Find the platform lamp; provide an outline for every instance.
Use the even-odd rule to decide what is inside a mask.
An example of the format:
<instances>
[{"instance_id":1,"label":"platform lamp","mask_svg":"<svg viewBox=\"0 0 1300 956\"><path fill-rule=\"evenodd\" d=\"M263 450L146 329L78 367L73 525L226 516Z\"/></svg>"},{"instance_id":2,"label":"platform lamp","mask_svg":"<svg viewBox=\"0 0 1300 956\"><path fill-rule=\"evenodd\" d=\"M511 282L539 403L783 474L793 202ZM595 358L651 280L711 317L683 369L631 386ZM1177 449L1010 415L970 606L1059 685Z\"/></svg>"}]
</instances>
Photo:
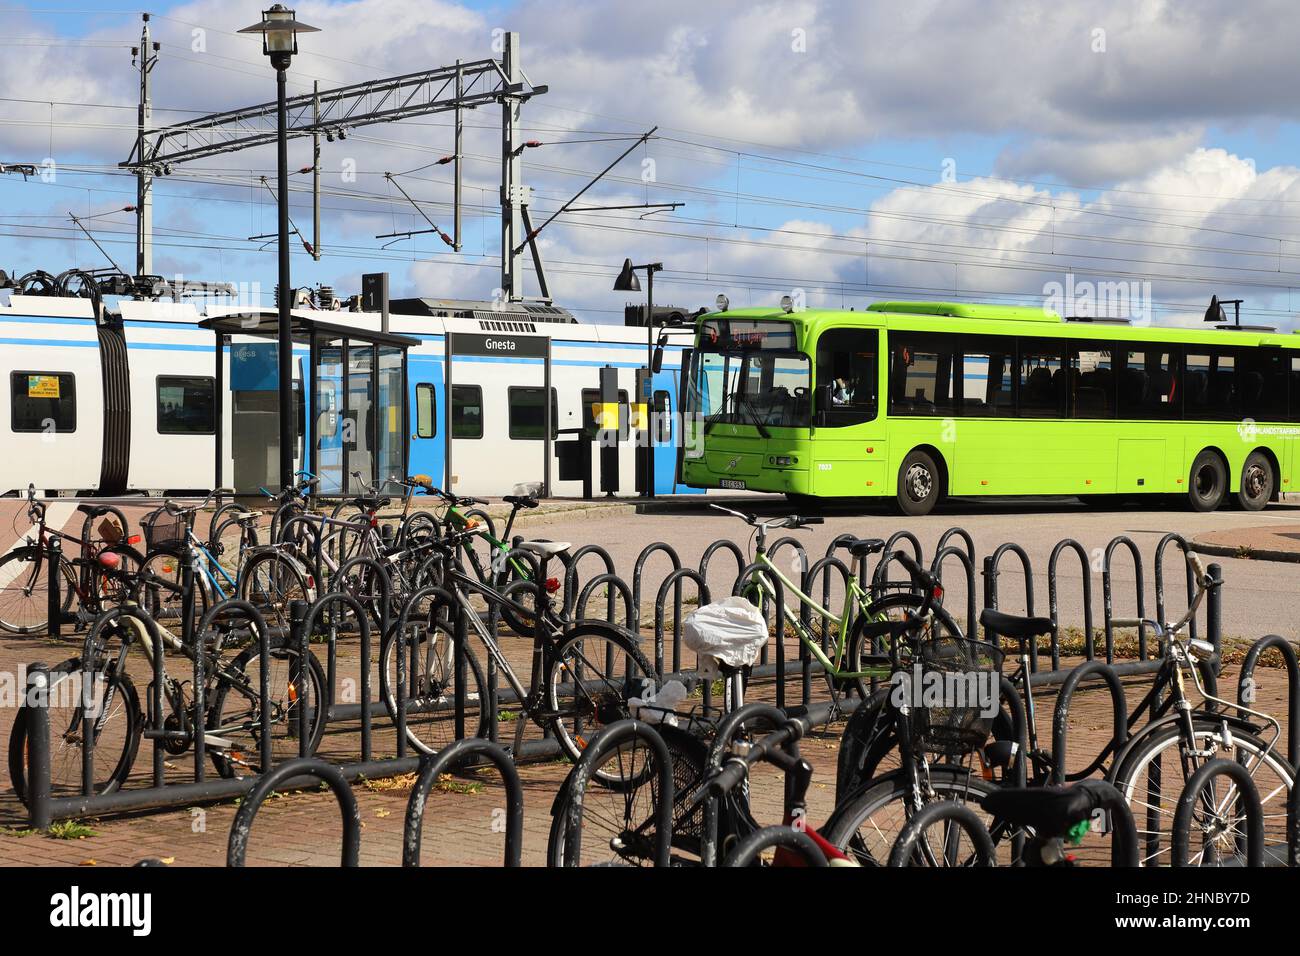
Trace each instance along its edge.
<instances>
[{"instance_id":1,"label":"platform lamp","mask_svg":"<svg viewBox=\"0 0 1300 956\"><path fill-rule=\"evenodd\" d=\"M294 11L278 3L263 12L262 20L237 32L263 35L263 53L268 56L277 76L277 138L278 160L277 168L278 246L278 341L279 435L279 466L282 491L294 485L293 451L295 432L295 413L292 389L292 335L288 187L286 73L292 58L298 52L297 37L299 33L320 32L315 28L296 20Z\"/></svg>"},{"instance_id":2,"label":"platform lamp","mask_svg":"<svg viewBox=\"0 0 1300 956\"><path fill-rule=\"evenodd\" d=\"M646 393L643 397L646 409L645 421L647 440L642 452L643 464L643 496L654 498L652 433L649 422L653 391L652 381L655 340L654 332L653 277L655 273L663 270L663 264L658 262L634 265L630 259L626 259L613 287L613 291L628 292L639 292L641 288L636 271L645 270L647 277L647 297L646 316L647 334Z\"/></svg>"}]
</instances>

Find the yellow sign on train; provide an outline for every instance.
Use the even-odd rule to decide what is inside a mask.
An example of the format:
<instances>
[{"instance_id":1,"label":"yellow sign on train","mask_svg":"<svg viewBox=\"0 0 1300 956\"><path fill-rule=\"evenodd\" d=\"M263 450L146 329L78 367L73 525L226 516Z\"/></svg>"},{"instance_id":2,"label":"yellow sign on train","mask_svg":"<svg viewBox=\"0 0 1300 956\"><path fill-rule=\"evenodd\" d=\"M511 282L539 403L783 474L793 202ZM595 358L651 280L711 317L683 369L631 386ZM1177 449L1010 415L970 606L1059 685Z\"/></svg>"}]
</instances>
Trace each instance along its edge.
<instances>
[{"instance_id":1,"label":"yellow sign on train","mask_svg":"<svg viewBox=\"0 0 1300 956\"><path fill-rule=\"evenodd\" d=\"M58 376L52 375L28 375L28 398L60 398L60 385Z\"/></svg>"}]
</instances>

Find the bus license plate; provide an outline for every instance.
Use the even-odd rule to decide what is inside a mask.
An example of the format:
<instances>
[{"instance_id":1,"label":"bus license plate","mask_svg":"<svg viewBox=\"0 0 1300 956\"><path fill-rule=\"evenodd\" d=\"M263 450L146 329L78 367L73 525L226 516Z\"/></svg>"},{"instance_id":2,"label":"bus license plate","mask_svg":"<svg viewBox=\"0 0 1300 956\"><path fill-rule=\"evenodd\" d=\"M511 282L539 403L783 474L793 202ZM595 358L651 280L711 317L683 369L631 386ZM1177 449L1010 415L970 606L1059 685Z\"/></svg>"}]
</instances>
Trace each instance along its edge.
<instances>
[{"instance_id":1,"label":"bus license plate","mask_svg":"<svg viewBox=\"0 0 1300 956\"><path fill-rule=\"evenodd\" d=\"M744 490L746 486L744 480L734 479L720 479L719 484L721 488L736 490Z\"/></svg>"}]
</instances>

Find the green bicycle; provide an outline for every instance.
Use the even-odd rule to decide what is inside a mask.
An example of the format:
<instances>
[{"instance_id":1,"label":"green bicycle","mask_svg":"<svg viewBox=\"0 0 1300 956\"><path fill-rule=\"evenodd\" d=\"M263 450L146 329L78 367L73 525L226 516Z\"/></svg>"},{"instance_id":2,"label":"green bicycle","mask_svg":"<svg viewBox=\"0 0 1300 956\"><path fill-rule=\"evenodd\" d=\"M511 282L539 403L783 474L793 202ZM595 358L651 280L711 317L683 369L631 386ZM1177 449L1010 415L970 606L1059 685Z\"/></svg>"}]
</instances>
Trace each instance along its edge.
<instances>
[{"instance_id":1,"label":"green bicycle","mask_svg":"<svg viewBox=\"0 0 1300 956\"><path fill-rule=\"evenodd\" d=\"M860 567L865 559L884 550L885 541L873 538L854 538L837 541L837 547L848 550L851 559L842 608L838 615L802 591L773 561L767 549L767 531L779 529L799 529L824 522L822 518L790 516L762 521L756 516L715 504L710 507L742 519L754 529L755 559L743 573L749 576L738 592L760 608L770 603L779 603L785 626L792 630L822 668L832 690L832 702L839 700L837 691L852 689L864 700L869 697L873 680L888 680L892 670L891 640L916 625L908 616L929 603L929 615L919 639L925 639L929 632L961 635L961 630L941 606L942 588L936 582L929 597L910 589L876 595L861 585ZM895 559L912 571L913 562L902 552L895 553ZM796 604L787 604L782 595L793 595ZM809 611L806 617L800 613L804 607Z\"/></svg>"}]
</instances>

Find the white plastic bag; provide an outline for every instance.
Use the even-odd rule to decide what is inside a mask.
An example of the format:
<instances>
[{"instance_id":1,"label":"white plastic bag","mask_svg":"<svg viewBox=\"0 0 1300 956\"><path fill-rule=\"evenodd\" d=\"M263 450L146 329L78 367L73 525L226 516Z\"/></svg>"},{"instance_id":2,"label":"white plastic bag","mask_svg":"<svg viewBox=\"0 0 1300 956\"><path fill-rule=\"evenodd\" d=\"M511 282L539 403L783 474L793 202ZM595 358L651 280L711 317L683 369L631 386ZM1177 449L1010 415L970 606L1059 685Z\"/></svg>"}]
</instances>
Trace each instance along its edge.
<instances>
[{"instance_id":1,"label":"white plastic bag","mask_svg":"<svg viewBox=\"0 0 1300 956\"><path fill-rule=\"evenodd\" d=\"M740 667L752 664L758 657L761 648L769 639L767 623L759 609L742 596L731 596L701 607L685 617L683 631L685 645L700 655L706 655L732 667Z\"/></svg>"},{"instance_id":2,"label":"white plastic bag","mask_svg":"<svg viewBox=\"0 0 1300 956\"><path fill-rule=\"evenodd\" d=\"M659 723L674 727L678 726L677 717L671 712L690 695L684 684L674 678L668 681L657 691L651 691L642 698L633 697L628 700L629 711L633 717L652 724Z\"/></svg>"}]
</instances>

